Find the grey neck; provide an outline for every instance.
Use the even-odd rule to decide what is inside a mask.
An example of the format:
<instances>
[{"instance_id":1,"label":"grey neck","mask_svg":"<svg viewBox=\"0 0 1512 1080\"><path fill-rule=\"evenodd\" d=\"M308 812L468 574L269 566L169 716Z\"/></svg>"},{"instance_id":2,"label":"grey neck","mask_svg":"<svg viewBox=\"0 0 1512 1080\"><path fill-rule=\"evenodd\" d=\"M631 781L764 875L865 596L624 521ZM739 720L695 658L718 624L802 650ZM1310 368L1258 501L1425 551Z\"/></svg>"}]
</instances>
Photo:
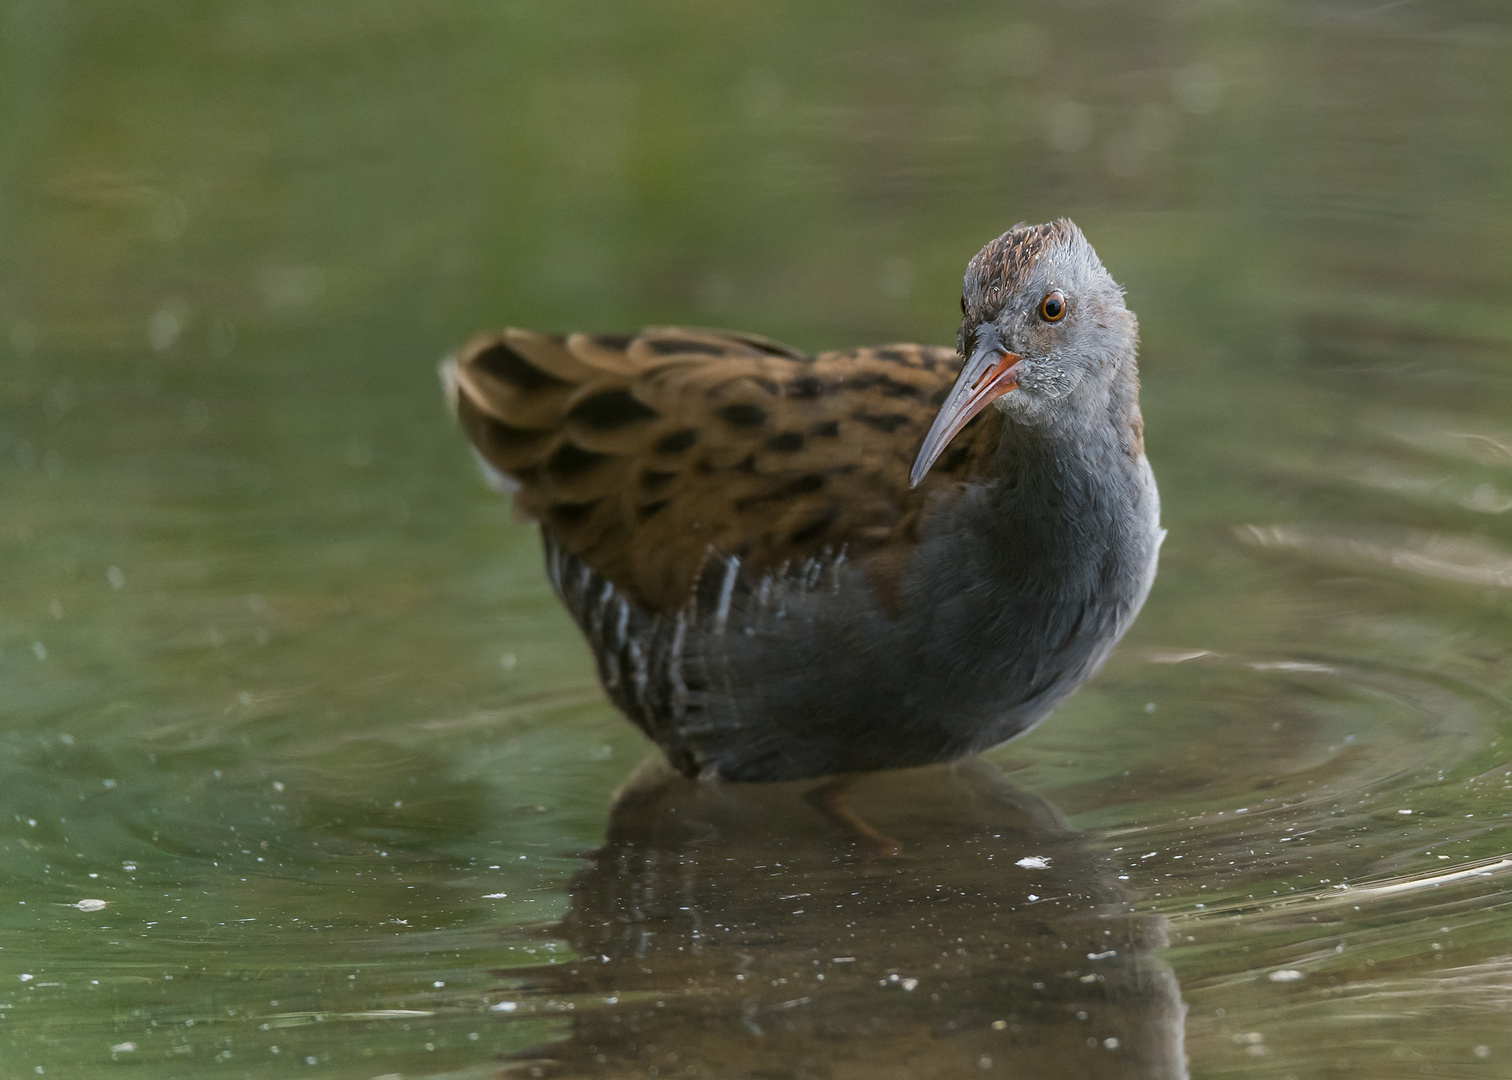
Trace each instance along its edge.
<instances>
[{"instance_id":1,"label":"grey neck","mask_svg":"<svg viewBox=\"0 0 1512 1080\"><path fill-rule=\"evenodd\" d=\"M1088 409L1066 410L1047 425L1027 426L1006 415L996 459L996 476L985 488L978 524L1013 565L1006 569L1006 580L1077 583L1089 566L1125 540L1136 524L1143 487L1133 425L1137 388L1131 377L1112 386L1105 400Z\"/></svg>"}]
</instances>

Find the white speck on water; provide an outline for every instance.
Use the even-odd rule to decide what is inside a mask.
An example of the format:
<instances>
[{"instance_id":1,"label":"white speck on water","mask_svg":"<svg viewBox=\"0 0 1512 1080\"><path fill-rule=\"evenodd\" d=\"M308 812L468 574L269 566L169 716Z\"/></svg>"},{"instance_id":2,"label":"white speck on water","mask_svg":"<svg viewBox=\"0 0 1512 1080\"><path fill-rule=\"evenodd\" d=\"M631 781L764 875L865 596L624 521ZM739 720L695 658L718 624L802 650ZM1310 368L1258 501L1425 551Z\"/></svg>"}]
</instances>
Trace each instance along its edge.
<instances>
[{"instance_id":1,"label":"white speck on water","mask_svg":"<svg viewBox=\"0 0 1512 1080\"><path fill-rule=\"evenodd\" d=\"M137 863L130 861L126 861L122 863L122 869L129 872L137 870Z\"/></svg>"},{"instance_id":2,"label":"white speck on water","mask_svg":"<svg viewBox=\"0 0 1512 1080\"><path fill-rule=\"evenodd\" d=\"M46 646L41 641L34 641L31 646L34 654L38 660L46 660L48 653Z\"/></svg>"},{"instance_id":3,"label":"white speck on water","mask_svg":"<svg viewBox=\"0 0 1512 1080\"><path fill-rule=\"evenodd\" d=\"M518 663L518 658L516 654L512 652L504 652L500 658L500 664L503 670L509 671L514 669Z\"/></svg>"},{"instance_id":4,"label":"white speck on water","mask_svg":"<svg viewBox=\"0 0 1512 1080\"><path fill-rule=\"evenodd\" d=\"M886 259L882 264L877 283L878 291L883 295L896 300L906 299L913 291L916 277L915 268L909 260L900 256L893 256Z\"/></svg>"},{"instance_id":5,"label":"white speck on water","mask_svg":"<svg viewBox=\"0 0 1512 1080\"><path fill-rule=\"evenodd\" d=\"M117 566L111 565L106 572L106 577L108 582L113 590L119 590L123 588L125 583L125 576L123 571Z\"/></svg>"},{"instance_id":6,"label":"white speck on water","mask_svg":"<svg viewBox=\"0 0 1512 1080\"><path fill-rule=\"evenodd\" d=\"M1147 702L1144 706L1144 711L1147 713L1152 713L1157 710L1154 702Z\"/></svg>"},{"instance_id":7,"label":"white speck on water","mask_svg":"<svg viewBox=\"0 0 1512 1080\"><path fill-rule=\"evenodd\" d=\"M490 1011L505 1013L514 1013L518 1008L518 1003L513 1001L502 1001L490 1006Z\"/></svg>"},{"instance_id":8,"label":"white speck on water","mask_svg":"<svg viewBox=\"0 0 1512 1080\"><path fill-rule=\"evenodd\" d=\"M1299 981L1304 978L1304 973L1299 970L1293 969L1282 969L1271 972L1268 977L1270 981L1279 983Z\"/></svg>"},{"instance_id":9,"label":"white speck on water","mask_svg":"<svg viewBox=\"0 0 1512 1080\"><path fill-rule=\"evenodd\" d=\"M488 899L499 899L506 898L508 894L503 892L496 892L498 893L485 894L483 898Z\"/></svg>"},{"instance_id":10,"label":"white speck on water","mask_svg":"<svg viewBox=\"0 0 1512 1080\"><path fill-rule=\"evenodd\" d=\"M207 331L207 341L212 357L218 360L224 360L235 347L237 334L235 323L223 315L219 315L212 320Z\"/></svg>"},{"instance_id":11,"label":"white speck on water","mask_svg":"<svg viewBox=\"0 0 1512 1080\"><path fill-rule=\"evenodd\" d=\"M1108 1051L1117 1050L1121 1044L1119 1039L1115 1037L1108 1037L1103 1040L1103 1045Z\"/></svg>"},{"instance_id":12,"label":"white speck on water","mask_svg":"<svg viewBox=\"0 0 1512 1080\"><path fill-rule=\"evenodd\" d=\"M280 793L285 790L285 785L279 781L274 781L272 785L275 792Z\"/></svg>"},{"instance_id":13,"label":"white speck on water","mask_svg":"<svg viewBox=\"0 0 1512 1080\"><path fill-rule=\"evenodd\" d=\"M1218 69L1210 64L1198 61L1187 65L1174 71L1171 76L1171 92L1176 104L1186 112L1200 115L1214 112L1221 100L1223 79Z\"/></svg>"},{"instance_id":14,"label":"white speck on water","mask_svg":"<svg viewBox=\"0 0 1512 1080\"><path fill-rule=\"evenodd\" d=\"M1158 851L1152 851L1140 857L1141 861L1153 857L1158 854Z\"/></svg>"},{"instance_id":15,"label":"white speck on water","mask_svg":"<svg viewBox=\"0 0 1512 1080\"><path fill-rule=\"evenodd\" d=\"M432 983L434 988L442 988L446 985L444 981L438 980Z\"/></svg>"},{"instance_id":16,"label":"white speck on water","mask_svg":"<svg viewBox=\"0 0 1512 1080\"><path fill-rule=\"evenodd\" d=\"M19 974L19 980L23 982L27 982L31 981L36 977L32 974L28 973Z\"/></svg>"},{"instance_id":17,"label":"white speck on water","mask_svg":"<svg viewBox=\"0 0 1512 1080\"><path fill-rule=\"evenodd\" d=\"M1037 901L1041 898L1035 894L1028 894L1027 900L1031 902Z\"/></svg>"},{"instance_id":18,"label":"white speck on water","mask_svg":"<svg viewBox=\"0 0 1512 1080\"><path fill-rule=\"evenodd\" d=\"M293 309L310 306L320 300L326 289L326 274L319 266L301 265L267 267L259 276L259 282L265 307L270 310Z\"/></svg>"},{"instance_id":19,"label":"white speck on water","mask_svg":"<svg viewBox=\"0 0 1512 1080\"><path fill-rule=\"evenodd\" d=\"M188 313L187 305L182 299L175 297L166 301L153 313L148 322L147 331L148 341L155 352L165 352L172 348L182 333L184 320Z\"/></svg>"},{"instance_id":20,"label":"white speck on water","mask_svg":"<svg viewBox=\"0 0 1512 1080\"><path fill-rule=\"evenodd\" d=\"M40 336L33 324L24 319L16 319L11 324L9 336L11 345L14 351L23 358L29 357L34 351L39 343Z\"/></svg>"},{"instance_id":21,"label":"white speck on water","mask_svg":"<svg viewBox=\"0 0 1512 1080\"><path fill-rule=\"evenodd\" d=\"M1117 955L1116 950L1109 950L1097 953L1087 953L1087 959L1094 961L1110 958Z\"/></svg>"},{"instance_id":22,"label":"white speck on water","mask_svg":"<svg viewBox=\"0 0 1512 1080\"><path fill-rule=\"evenodd\" d=\"M1027 856L1017 861L1015 865L1028 869L1047 869L1051 864L1051 858L1040 856Z\"/></svg>"},{"instance_id":23,"label":"white speck on water","mask_svg":"<svg viewBox=\"0 0 1512 1080\"><path fill-rule=\"evenodd\" d=\"M1092 112L1086 105L1072 101L1062 101L1051 107L1046 113L1045 138L1052 148L1063 153L1074 153L1083 149L1091 143L1095 130Z\"/></svg>"},{"instance_id":24,"label":"white speck on water","mask_svg":"<svg viewBox=\"0 0 1512 1080\"><path fill-rule=\"evenodd\" d=\"M111 1048L111 1053L128 1053L133 1052L138 1048L134 1042L128 1041L113 1045Z\"/></svg>"},{"instance_id":25,"label":"white speck on water","mask_svg":"<svg viewBox=\"0 0 1512 1080\"><path fill-rule=\"evenodd\" d=\"M1487 1058L1490 1053L1490 1049L1488 1045L1481 1044L1474 1047L1472 1053L1478 1058Z\"/></svg>"},{"instance_id":26,"label":"white speck on water","mask_svg":"<svg viewBox=\"0 0 1512 1080\"><path fill-rule=\"evenodd\" d=\"M900 984L903 990L911 992L916 989L920 981L916 978L903 978Z\"/></svg>"},{"instance_id":27,"label":"white speck on water","mask_svg":"<svg viewBox=\"0 0 1512 1080\"><path fill-rule=\"evenodd\" d=\"M1401 815L1410 815L1414 812L1410 809L1401 809L1396 812Z\"/></svg>"}]
</instances>

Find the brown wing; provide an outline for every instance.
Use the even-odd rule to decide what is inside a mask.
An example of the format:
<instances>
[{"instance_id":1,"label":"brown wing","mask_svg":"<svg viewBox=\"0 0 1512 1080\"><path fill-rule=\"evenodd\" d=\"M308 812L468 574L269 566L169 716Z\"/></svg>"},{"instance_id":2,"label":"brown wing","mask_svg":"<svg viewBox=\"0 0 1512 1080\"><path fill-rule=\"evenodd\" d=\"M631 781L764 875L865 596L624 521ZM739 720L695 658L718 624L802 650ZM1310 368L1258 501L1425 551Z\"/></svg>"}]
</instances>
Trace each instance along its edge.
<instances>
[{"instance_id":1,"label":"brown wing","mask_svg":"<svg viewBox=\"0 0 1512 1080\"><path fill-rule=\"evenodd\" d=\"M448 368L455 408L468 435L486 460L517 483L516 508L547 526L559 543L651 611L673 611L686 601L712 548L758 571L829 549L867 560L882 579L895 575L917 533L921 511L931 493L950 488L984 467L1000 420L990 409L962 433L917 490L908 489L908 468L960 365L954 350L913 344L868 348L810 356L751 334L679 328L650 328L629 336L552 336L516 329L473 339Z\"/></svg>"}]
</instances>

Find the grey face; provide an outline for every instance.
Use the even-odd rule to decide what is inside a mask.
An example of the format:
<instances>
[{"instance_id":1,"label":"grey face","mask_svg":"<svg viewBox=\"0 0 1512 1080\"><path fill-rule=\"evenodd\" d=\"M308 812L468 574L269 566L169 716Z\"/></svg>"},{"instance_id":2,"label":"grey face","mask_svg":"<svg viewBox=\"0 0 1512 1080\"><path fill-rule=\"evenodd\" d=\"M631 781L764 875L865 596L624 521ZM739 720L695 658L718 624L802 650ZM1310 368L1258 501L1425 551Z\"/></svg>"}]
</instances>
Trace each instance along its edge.
<instances>
[{"instance_id":1,"label":"grey face","mask_svg":"<svg viewBox=\"0 0 1512 1080\"><path fill-rule=\"evenodd\" d=\"M967 267L962 298L963 317L957 346L965 360L960 376L925 439L910 477L915 485L965 423L991 403L1023 424L1040 426L1096 414L1090 402L1105 395L1119 372L1133 366L1137 329L1133 315L1125 308L1121 289L1112 280L1085 239L1072 223L1064 219L1048 225L1016 228L983 248Z\"/></svg>"},{"instance_id":2,"label":"grey face","mask_svg":"<svg viewBox=\"0 0 1512 1080\"><path fill-rule=\"evenodd\" d=\"M998 409L1027 421L1044 417L1080 389L1091 390L1108 382L1124 364L1132 363L1137 330L1133 315L1125 308L1122 294L1080 233L1047 251L1007 295L1001 309L972 324L971 318L963 319L961 336L979 335L984 325L994 328L1004 349L1022 358L1016 366L1017 388L995 399Z\"/></svg>"}]
</instances>

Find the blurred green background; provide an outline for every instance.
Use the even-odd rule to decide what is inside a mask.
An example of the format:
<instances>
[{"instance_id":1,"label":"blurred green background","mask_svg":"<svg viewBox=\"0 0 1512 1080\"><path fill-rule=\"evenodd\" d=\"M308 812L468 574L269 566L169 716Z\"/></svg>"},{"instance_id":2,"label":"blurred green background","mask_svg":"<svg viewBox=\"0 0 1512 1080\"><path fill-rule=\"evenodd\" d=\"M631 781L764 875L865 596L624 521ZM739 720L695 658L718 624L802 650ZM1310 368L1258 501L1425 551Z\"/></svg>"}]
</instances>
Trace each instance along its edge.
<instances>
[{"instance_id":1,"label":"blurred green background","mask_svg":"<svg viewBox=\"0 0 1512 1080\"><path fill-rule=\"evenodd\" d=\"M597 691L588 654L542 578L535 534L480 485L439 398L434 362L480 327L616 330L665 321L755 330L811 350L891 340L952 341L965 259L1015 221L1074 216L1140 314L1147 437L1171 533L1147 611L1107 670L1042 729L991 758L1113 850L1136 843L1164 854L1127 872L1137 907L1187 920L1168 954L1190 1008L1186 1040L1194 1076L1510 1076L1504 870L1473 880L1474 895L1333 915L1340 950L1281 915L1206 919L1208 908L1497 860L1505 853L1512 615L1512 14L1501 2L759 3L395 0L165 4L0 0L0 1075L285 1075L294 1055L311 1075L496 1075L498 1059L558 1029L486 1012L496 975L565 947L542 927L567 908L567 880L602 835L610 793L645 750ZM299 1016L426 1011L322 1027ZM1255 973L1282 962L1309 974L1285 987Z\"/></svg>"}]
</instances>

